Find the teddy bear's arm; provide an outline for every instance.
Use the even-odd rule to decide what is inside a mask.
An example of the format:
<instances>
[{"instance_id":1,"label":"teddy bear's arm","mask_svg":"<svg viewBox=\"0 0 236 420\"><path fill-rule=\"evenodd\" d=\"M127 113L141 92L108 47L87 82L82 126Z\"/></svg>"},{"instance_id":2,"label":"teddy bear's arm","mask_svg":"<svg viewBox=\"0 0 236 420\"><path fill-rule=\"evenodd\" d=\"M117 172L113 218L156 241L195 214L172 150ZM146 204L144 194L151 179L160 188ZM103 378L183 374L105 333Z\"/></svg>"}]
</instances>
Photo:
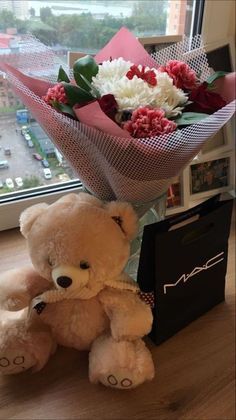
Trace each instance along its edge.
<instances>
[{"instance_id":1,"label":"teddy bear's arm","mask_svg":"<svg viewBox=\"0 0 236 420\"><path fill-rule=\"evenodd\" d=\"M49 282L37 274L33 268L29 266L26 266L21 268L9 270L1 273L0 278L0 307L13 311L19 310L25 307L30 303L31 299L40 293L44 292L49 286Z\"/></svg>"},{"instance_id":2,"label":"teddy bear's arm","mask_svg":"<svg viewBox=\"0 0 236 420\"><path fill-rule=\"evenodd\" d=\"M110 320L111 333L115 340L133 340L142 337L150 332L153 319L151 309L148 305L141 301L137 294L129 291L121 291L109 288L108 288L99 293L99 299L103 306L106 313Z\"/></svg>"}]
</instances>

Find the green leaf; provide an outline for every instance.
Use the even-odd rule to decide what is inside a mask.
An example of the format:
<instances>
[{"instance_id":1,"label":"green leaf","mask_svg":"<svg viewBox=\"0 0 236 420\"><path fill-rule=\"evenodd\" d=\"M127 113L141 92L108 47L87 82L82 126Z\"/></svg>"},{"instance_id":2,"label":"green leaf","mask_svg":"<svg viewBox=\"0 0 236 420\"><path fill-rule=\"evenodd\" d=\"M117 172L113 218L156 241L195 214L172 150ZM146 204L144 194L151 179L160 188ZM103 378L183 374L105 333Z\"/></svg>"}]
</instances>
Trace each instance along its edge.
<instances>
[{"instance_id":1,"label":"green leaf","mask_svg":"<svg viewBox=\"0 0 236 420\"><path fill-rule=\"evenodd\" d=\"M198 122L210 116L208 115L210 114L191 112L184 112L180 117L175 120L176 124L180 126L190 125Z\"/></svg>"},{"instance_id":2,"label":"green leaf","mask_svg":"<svg viewBox=\"0 0 236 420\"><path fill-rule=\"evenodd\" d=\"M80 74L79 76L82 80L84 83L86 87L86 89L84 88L85 90L90 91L92 90L92 86L91 84L84 75ZM81 87L81 84L80 85Z\"/></svg>"},{"instance_id":3,"label":"green leaf","mask_svg":"<svg viewBox=\"0 0 236 420\"><path fill-rule=\"evenodd\" d=\"M57 82L68 82L69 84L70 80L62 66L60 66L57 79Z\"/></svg>"},{"instance_id":4,"label":"green leaf","mask_svg":"<svg viewBox=\"0 0 236 420\"><path fill-rule=\"evenodd\" d=\"M216 72L209 77L206 81L207 82L209 86L213 84L216 80L222 77L223 77L228 74L228 72L222 71L218 71Z\"/></svg>"},{"instance_id":5,"label":"green leaf","mask_svg":"<svg viewBox=\"0 0 236 420\"><path fill-rule=\"evenodd\" d=\"M91 84L86 78L86 77L81 74L80 76L84 82L87 86L88 87L88 91L90 91L91 95L92 93L94 97L99 98L101 97L100 92L93 86Z\"/></svg>"},{"instance_id":6,"label":"green leaf","mask_svg":"<svg viewBox=\"0 0 236 420\"><path fill-rule=\"evenodd\" d=\"M73 111L73 110L69 105L57 102L58 101L54 101L53 104L54 108L55 108L60 111L66 114L68 114L72 116L74 118L76 118L76 116L74 112Z\"/></svg>"},{"instance_id":7,"label":"green leaf","mask_svg":"<svg viewBox=\"0 0 236 420\"><path fill-rule=\"evenodd\" d=\"M69 105L73 107L76 104L80 104L85 103L90 101L95 98L94 97L93 95L82 88L78 86L73 85L69 83L63 82L63 84L66 94L67 99L69 103Z\"/></svg>"},{"instance_id":8,"label":"green leaf","mask_svg":"<svg viewBox=\"0 0 236 420\"><path fill-rule=\"evenodd\" d=\"M93 57L87 55L77 60L76 61L73 66L73 70L74 78L77 84L85 90L88 90L88 86L81 76L84 76L89 83L91 83L93 77L95 77L98 72L98 66L96 62Z\"/></svg>"}]
</instances>

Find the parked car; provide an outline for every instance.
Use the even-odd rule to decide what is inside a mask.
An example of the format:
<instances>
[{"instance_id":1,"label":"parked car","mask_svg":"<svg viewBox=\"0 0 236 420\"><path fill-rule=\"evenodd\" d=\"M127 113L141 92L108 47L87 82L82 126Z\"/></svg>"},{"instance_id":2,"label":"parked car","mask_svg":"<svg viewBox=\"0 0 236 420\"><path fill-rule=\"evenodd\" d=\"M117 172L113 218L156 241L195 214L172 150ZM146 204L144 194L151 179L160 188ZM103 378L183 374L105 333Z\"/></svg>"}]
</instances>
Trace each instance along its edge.
<instances>
[{"instance_id":1,"label":"parked car","mask_svg":"<svg viewBox=\"0 0 236 420\"><path fill-rule=\"evenodd\" d=\"M43 170L45 179L51 179L52 177L51 170L48 168L44 168Z\"/></svg>"},{"instance_id":2,"label":"parked car","mask_svg":"<svg viewBox=\"0 0 236 420\"><path fill-rule=\"evenodd\" d=\"M5 147L4 150L4 154L10 156L11 156L11 149L9 147Z\"/></svg>"},{"instance_id":3,"label":"parked car","mask_svg":"<svg viewBox=\"0 0 236 420\"><path fill-rule=\"evenodd\" d=\"M0 163L0 169L4 169L9 168L9 165L7 160L1 160Z\"/></svg>"},{"instance_id":4,"label":"parked car","mask_svg":"<svg viewBox=\"0 0 236 420\"><path fill-rule=\"evenodd\" d=\"M43 166L43 167L48 168L50 167L48 166L50 166L48 161L45 159L44 158L41 162Z\"/></svg>"},{"instance_id":5,"label":"parked car","mask_svg":"<svg viewBox=\"0 0 236 420\"><path fill-rule=\"evenodd\" d=\"M11 178L7 178L5 181L6 186L10 189L14 189L14 183L12 179Z\"/></svg>"},{"instance_id":6,"label":"parked car","mask_svg":"<svg viewBox=\"0 0 236 420\"><path fill-rule=\"evenodd\" d=\"M22 126L21 129L21 134L24 135L29 132L29 130L27 126Z\"/></svg>"},{"instance_id":7,"label":"parked car","mask_svg":"<svg viewBox=\"0 0 236 420\"><path fill-rule=\"evenodd\" d=\"M26 142L28 143L27 144L29 148L33 148L34 146L33 142L30 140Z\"/></svg>"},{"instance_id":8,"label":"parked car","mask_svg":"<svg viewBox=\"0 0 236 420\"><path fill-rule=\"evenodd\" d=\"M25 140L30 141L31 140L31 136L27 133L25 133L24 136Z\"/></svg>"},{"instance_id":9,"label":"parked car","mask_svg":"<svg viewBox=\"0 0 236 420\"><path fill-rule=\"evenodd\" d=\"M18 188L19 186L19 188L23 186L23 181L21 177L17 177L15 178L15 182L17 186Z\"/></svg>"},{"instance_id":10,"label":"parked car","mask_svg":"<svg viewBox=\"0 0 236 420\"><path fill-rule=\"evenodd\" d=\"M33 153L32 155L34 158L35 159L39 161L42 161L43 159L43 158L40 154L36 153Z\"/></svg>"}]
</instances>

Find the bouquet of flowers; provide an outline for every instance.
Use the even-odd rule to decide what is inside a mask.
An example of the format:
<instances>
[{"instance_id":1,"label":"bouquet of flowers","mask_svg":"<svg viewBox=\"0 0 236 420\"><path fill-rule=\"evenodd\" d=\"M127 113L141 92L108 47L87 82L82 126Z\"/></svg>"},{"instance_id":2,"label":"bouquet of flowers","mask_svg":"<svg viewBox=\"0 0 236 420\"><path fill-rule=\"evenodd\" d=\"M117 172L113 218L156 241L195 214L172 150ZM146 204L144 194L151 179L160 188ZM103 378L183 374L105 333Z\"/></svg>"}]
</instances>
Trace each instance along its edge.
<instances>
[{"instance_id":1,"label":"bouquet of flowers","mask_svg":"<svg viewBox=\"0 0 236 420\"><path fill-rule=\"evenodd\" d=\"M70 80L64 69L60 67L57 79L58 83L54 86L49 88L43 99L54 108L63 113L113 135L120 135L124 137L145 138L151 137L155 138L163 134L168 134L176 130L178 126L186 126L203 119L226 105L226 101L217 93L210 90L215 80L223 76L225 72L218 72L212 75L207 82L201 83L198 79L195 71L190 68L187 63L176 60L169 60L166 65L152 68L142 65L136 65L121 58L104 61L98 65L93 57L86 56L77 60L73 67L73 81ZM96 115L96 123L91 119L91 115Z\"/></svg>"},{"instance_id":2,"label":"bouquet of flowers","mask_svg":"<svg viewBox=\"0 0 236 420\"><path fill-rule=\"evenodd\" d=\"M153 201L166 191L172 181L199 151L205 141L223 126L234 113L235 105L234 101L228 102L213 90L215 80L225 75L221 72L211 75L200 36L176 44L150 56L132 34L123 27L95 57L86 56L76 61L72 71L62 67L50 49L32 38L25 42L25 51L17 57L3 57L0 67L7 75L16 92L52 140L72 166L87 190L104 200L118 199L128 201L134 204L146 203L148 209Z\"/></svg>"}]
</instances>

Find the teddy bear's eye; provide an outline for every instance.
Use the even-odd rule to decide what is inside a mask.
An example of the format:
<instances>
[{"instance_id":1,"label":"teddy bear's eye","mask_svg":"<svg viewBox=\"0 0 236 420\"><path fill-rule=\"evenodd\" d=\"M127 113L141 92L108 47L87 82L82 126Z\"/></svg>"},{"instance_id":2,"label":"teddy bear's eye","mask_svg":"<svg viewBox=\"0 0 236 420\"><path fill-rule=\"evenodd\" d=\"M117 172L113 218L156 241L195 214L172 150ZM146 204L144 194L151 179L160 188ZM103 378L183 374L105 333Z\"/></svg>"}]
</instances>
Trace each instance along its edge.
<instances>
[{"instance_id":1,"label":"teddy bear's eye","mask_svg":"<svg viewBox=\"0 0 236 420\"><path fill-rule=\"evenodd\" d=\"M88 262L86 261L81 261L80 264L80 268L84 270L90 268L90 266Z\"/></svg>"}]
</instances>

